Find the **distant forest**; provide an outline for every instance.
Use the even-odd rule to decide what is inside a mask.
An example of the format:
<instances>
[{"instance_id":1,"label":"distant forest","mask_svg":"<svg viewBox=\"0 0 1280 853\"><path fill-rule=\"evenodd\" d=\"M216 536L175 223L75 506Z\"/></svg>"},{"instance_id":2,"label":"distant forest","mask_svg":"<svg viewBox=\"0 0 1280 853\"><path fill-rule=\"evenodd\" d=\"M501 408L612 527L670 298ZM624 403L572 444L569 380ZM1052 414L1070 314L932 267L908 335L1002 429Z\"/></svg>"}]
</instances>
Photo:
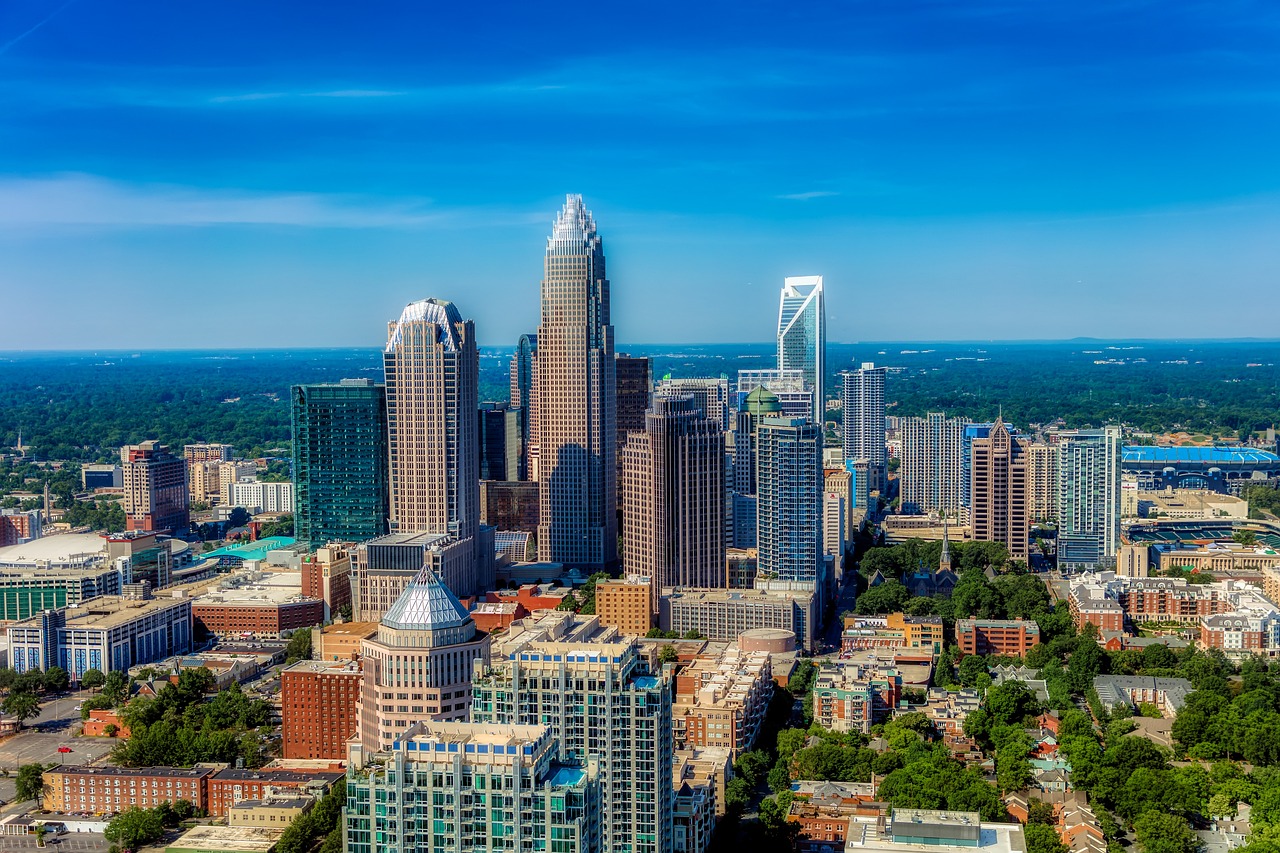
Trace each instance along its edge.
<instances>
[{"instance_id":1,"label":"distant forest","mask_svg":"<svg viewBox=\"0 0 1280 853\"><path fill-rule=\"evenodd\" d=\"M1014 424L1050 423L1060 418L1071 428L1122 422L1144 432L1185 431L1231 438L1280 422L1280 342L1099 343L1089 341L1047 344L833 344L828 346L828 397L836 397L839 373L867 360L891 367L886 393L890 415L920 415L933 410L980 420L993 420L998 412ZM290 385L355 377L381 378L380 353L375 349L277 351L0 354L0 448L14 448L20 435L32 458L88 462L113 460L120 445L154 437L173 446L199 441L228 442L246 456L289 455L290 423L288 396ZM654 358L654 376L735 376L737 369L774 367L771 345L621 346L619 350ZM509 348L484 348L481 358L481 400L507 400Z\"/></svg>"}]
</instances>

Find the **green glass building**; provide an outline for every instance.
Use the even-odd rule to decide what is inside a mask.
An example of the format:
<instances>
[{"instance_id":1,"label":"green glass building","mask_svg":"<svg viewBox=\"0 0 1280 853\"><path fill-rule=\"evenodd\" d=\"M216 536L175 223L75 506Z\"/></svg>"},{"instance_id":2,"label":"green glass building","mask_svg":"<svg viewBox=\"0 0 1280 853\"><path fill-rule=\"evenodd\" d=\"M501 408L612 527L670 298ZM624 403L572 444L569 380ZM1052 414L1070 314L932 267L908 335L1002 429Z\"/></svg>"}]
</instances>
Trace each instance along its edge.
<instances>
[{"instance_id":1,"label":"green glass building","mask_svg":"<svg viewBox=\"0 0 1280 853\"><path fill-rule=\"evenodd\" d=\"M388 489L387 409L385 387L368 379L344 379L337 383L302 385L292 387L291 404L295 490L295 534L298 539L316 546L332 541L361 542L387 533Z\"/></svg>"}]
</instances>

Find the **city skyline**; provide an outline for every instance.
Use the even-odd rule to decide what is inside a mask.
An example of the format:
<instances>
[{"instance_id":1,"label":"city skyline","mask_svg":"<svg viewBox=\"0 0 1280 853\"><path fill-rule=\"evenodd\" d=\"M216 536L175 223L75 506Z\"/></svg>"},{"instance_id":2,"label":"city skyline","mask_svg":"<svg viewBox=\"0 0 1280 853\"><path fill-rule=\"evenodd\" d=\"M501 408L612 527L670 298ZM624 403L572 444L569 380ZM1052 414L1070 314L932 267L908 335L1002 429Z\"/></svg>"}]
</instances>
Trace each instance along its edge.
<instances>
[{"instance_id":1,"label":"city skyline","mask_svg":"<svg viewBox=\"0 0 1280 853\"><path fill-rule=\"evenodd\" d=\"M11 167L0 173L0 250L8 260L0 286L19 295L7 346L49 347L48 317L57 316L64 339L95 348L123 347L128 308L196 292L300 320L275 332L273 342L358 344L382 318L376 308L446 291L469 304L485 345L513 341L537 309L526 249L544 233L549 208L563 192L583 192L612 229L619 341L767 340L777 280L810 271L826 277L830 341L1006 339L1011 328L1031 338L1123 337L1153 296L1192 300L1217 286L1266 287L1280 260L1272 235L1280 218L1274 152L1280 122L1257 108L1274 86L1274 11L1248 4L1230 8L1089 5L1050 10L995 3L816 9L802 15L682 8L679 27L659 26L665 16L595 9L594 18L608 38L584 39L552 52L530 49L556 35L556 23L517 7L482 21L460 7L432 16L403 5L378 14L281 4L267 13L231 2L198 19L189 8L159 9L147 17L23 0L0 19L0 67L14 83L0 89L8 120L0 148ZM1187 312L1167 317L1160 332L1185 338L1268 334L1260 312ZM163 323L152 345L188 345L191 329ZM261 330L230 326L226 346L257 344ZM965 294L992 288L1017 298L968 302ZM574 139L562 132L589 117L594 132Z\"/></svg>"}]
</instances>

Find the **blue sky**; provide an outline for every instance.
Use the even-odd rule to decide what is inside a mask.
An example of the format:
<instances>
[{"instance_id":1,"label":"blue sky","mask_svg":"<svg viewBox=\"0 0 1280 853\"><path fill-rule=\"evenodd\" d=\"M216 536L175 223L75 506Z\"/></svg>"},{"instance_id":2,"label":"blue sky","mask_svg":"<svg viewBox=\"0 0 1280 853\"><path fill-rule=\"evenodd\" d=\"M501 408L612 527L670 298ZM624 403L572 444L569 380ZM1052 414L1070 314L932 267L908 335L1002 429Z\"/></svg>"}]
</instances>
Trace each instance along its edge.
<instances>
[{"instance_id":1,"label":"blue sky","mask_svg":"<svg viewBox=\"0 0 1280 853\"><path fill-rule=\"evenodd\" d=\"M404 302L432 295L455 300L487 344L508 344L535 326L543 244L564 192L583 192L604 234L620 343L768 340L783 275L824 274L831 341L1188 336L1274 336L1280 279L1280 5L1261 2L973 2L533 4L5 0L0 18L0 349L379 345Z\"/></svg>"}]
</instances>

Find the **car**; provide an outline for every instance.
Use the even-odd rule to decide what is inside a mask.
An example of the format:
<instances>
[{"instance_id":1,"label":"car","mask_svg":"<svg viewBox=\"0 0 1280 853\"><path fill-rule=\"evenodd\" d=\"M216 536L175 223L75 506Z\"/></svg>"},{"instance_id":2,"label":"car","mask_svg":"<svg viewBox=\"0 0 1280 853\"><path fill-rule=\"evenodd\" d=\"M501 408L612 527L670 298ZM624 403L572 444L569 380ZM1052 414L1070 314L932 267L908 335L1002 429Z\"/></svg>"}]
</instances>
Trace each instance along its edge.
<instances>
[{"instance_id":1,"label":"car","mask_svg":"<svg viewBox=\"0 0 1280 853\"><path fill-rule=\"evenodd\" d=\"M58 747L58 752L64 754L73 752L72 748L65 746Z\"/></svg>"}]
</instances>

